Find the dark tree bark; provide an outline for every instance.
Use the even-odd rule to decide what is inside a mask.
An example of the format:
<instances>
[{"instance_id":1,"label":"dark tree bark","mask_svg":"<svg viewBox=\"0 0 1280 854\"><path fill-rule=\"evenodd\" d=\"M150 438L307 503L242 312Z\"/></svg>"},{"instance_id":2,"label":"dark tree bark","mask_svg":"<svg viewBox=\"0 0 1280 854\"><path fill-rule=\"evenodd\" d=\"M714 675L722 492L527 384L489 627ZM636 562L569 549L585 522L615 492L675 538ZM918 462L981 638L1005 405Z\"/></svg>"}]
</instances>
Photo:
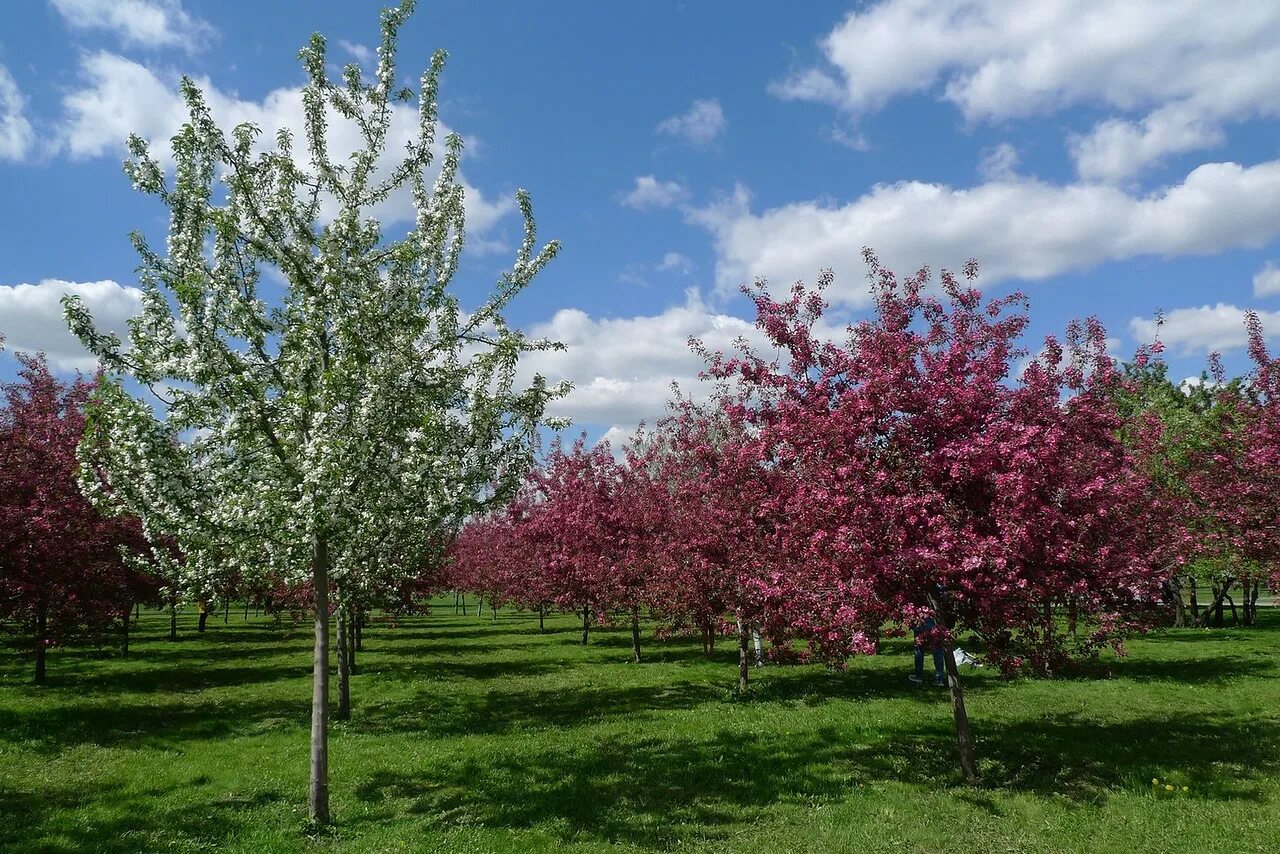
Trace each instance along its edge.
<instances>
[{"instance_id":1,"label":"dark tree bark","mask_svg":"<svg viewBox=\"0 0 1280 854\"><path fill-rule=\"evenodd\" d=\"M348 632L347 627L346 608L340 607L337 610L337 622L336 627L338 643L338 669L339 679L337 719L347 721L350 717L350 664Z\"/></svg>"},{"instance_id":2,"label":"dark tree bark","mask_svg":"<svg viewBox=\"0 0 1280 854\"><path fill-rule=\"evenodd\" d=\"M638 606L633 606L631 612L631 623L632 635L633 657L634 663L638 664L641 663L641 640L640 631L639 610Z\"/></svg>"},{"instance_id":3,"label":"dark tree bark","mask_svg":"<svg viewBox=\"0 0 1280 854\"><path fill-rule=\"evenodd\" d=\"M545 605L540 603L538 608L539 624L539 632L541 633L545 632Z\"/></svg>"},{"instance_id":4,"label":"dark tree bark","mask_svg":"<svg viewBox=\"0 0 1280 854\"><path fill-rule=\"evenodd\" d=\"M47 599L42 599L38 606L35 637L35 665L34 680L36 684L43 684L46 680L46 657L48 637L47 612Z\"/></svg>"},{"instance_id":5,"label":"dark tree bark","mask_svg":"<svg viewBox=\"0 0 1280 854\"><path fill-rule=\"evenodd\" d=\"M944 662L953 714L961 771L967 784L976 783L978 778L975 751L961 684L952 644L943 645ZM943 627L950 628L952 624L940 593L930 593L929 600Z\"/></svg>"},{"instance_id":6,"label":"dark tree bark","mask_svg":"<svg viewBox=\"0 0 1280 854\"><path fill-rule=\"evenodd\" d=\"M127 656L129 652L130 619L133 608L132 604L127 603L123 613L122 624L122 637L121 652L122 656Z\"/></svg>"},{"instance_id":7,"label":"dark tree bark","mask_svg":"<svg viewBox=\"0 0 1280 854\"><path fill-rule=\"evenodd\" d=\"M590 609L589 605L583 607L583 621L582 644L587 646L589 638L589 627Z\"/></svg>"},{"instance_id":8,"label":"dark tree bark","mask_svg":"<svg viewBox=\"0 0 1280 854\"><path fill-rule=\"evenodd\" d=\"M357 653L360 649L358 628L360 617L358 613L349 616L347 628L348 640L348 666L349 672L353 675L357 673Z\"/></svg>"},{"instance_id":9,"label":"dark tree bark","mask_svg":"<svg viewBox=\"0 0 1280 854\"><path fill-rule=\"evenodd\" d=\"M738 687L739 693L744 693L748 690L751 661L750 654L750 630L746 622L739 618L737 622L739 639L739 666Z\"/></svg>"},{"instance_id":10,"label":"dark tree bark","mask_svg":"<svg viewBox=\"0 0 1280 854\"><path fill-rule=\"evenodd\" d=\"M329 647L328 548L326 541L318 535L313 538L313 554L312 567L314 622L313 687L311 718L311 749L309 799L309 818L315 824L328 824L330 820L328 774Z\"/></svg>"}]
</instances>

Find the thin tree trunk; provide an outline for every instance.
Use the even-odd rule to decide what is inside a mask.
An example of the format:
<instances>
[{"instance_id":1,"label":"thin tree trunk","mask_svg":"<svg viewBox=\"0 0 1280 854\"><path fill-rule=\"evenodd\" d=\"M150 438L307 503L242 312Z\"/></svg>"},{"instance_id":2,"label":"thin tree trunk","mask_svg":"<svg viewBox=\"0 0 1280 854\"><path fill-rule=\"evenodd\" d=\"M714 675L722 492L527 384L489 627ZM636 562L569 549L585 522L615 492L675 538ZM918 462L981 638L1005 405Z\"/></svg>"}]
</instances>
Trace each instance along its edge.
<instances>
[{"instance_id":1,"label":"thin tree trunk","mask_svg":"<svg viewBox=\"0 0 1280 854\"><path fill-rule=\"evenodd\" d=\"M246 622L248 621L248 616L250 604L247 597L245 601L243 621Z\"/></svg>"},{"instance_id":2,"label":"thin tree trunk","mask_svg":"<svg viewBox=\"0 0 1280 854\"><path fill-rule=\"evenodd\" d=\"M739 668L738 689L740 693L745 693L748 689L750 666L750 632L748 627L739 616L737 623L739 638Z\"/></svg>"},{"instance_id":3,"label":"thin tree trunk","mask_svg":"<svg viewBox=\"0 0 1280 854\"><path fill-rule=\"evenodd\" d=\"M966 783L976 783L978 779L974 746L958 672L952 647L948 645L943 648L944 660L953 712L961 769Z\"/></svg>"},{"instance_id":4,"label":"thin tree trunk","mask_svg":"<svg viewBox=\"0 0 1280 854\"><path fill-rule=\"evenodd\" d=\"M477 598L477 608L476 617L478 618L482 616L483 602L483 598Z\"/></svg>"},{"instance_id":5,"label":"thin tree trunk","mask_svg":"<svg viewBox=\"0 0 1280 854\"><path fill-rule=\"evenodd\" d=\"M467 609L465 597L465 593L460 595L461 605L461 614L464 615L467 613Z\"/></svg>"},{"instance_id":6,"label":"thin tree trunk","mask_svg":"<svg viewBox=\"0 0 1280 854\"><path fill-rule=\"evenodd\" d=\"M309 801L309 818L315 824L328 824L330 820L329 805L328 768L329 641L328 584L328 548L325 540L318 535L313 538L313 554L312 577L314 592L313 606L315 611L313 667L313 690L311 720L311 747Z\"/></svg>"},{"instance_id":7,"label":"thin tree trunk","mask_svg":"<svg viewBox=\"0 0 1280 854\"><path fill-rule=\"evenodd\" d=\"M363 638L362 631L365 619L362 611L357 610L352 619L353 646L353 650L358 651L363 651ZM354 673L354 667L355 657L353 652L352 657L352 665Z\"/></svg>"},{"instance_id":8,"label":"thin tree trunk","mask_svg":"<svg viewBox=\"0 0 1280 854\"><path fill-rule=\"evenodd\" d=\"M1240 625L1240 620L1239 615L1233 598L1229 594L1224 596L1225 601L1229 604L1232 615L1233 625Z\"/></svg>"},{"instance_id":9,"label":"thin tree trunk","mask_svg":"<svg viewBox=\"0 0 1280 854\"><path fill-rule=\"evenodd\" d=\"M963 693L952 645L948 644L943 647L944 663L952 708L961 770L966 783L976 783L978 779L973 739L967 715ZM931 593L928 599L944 628L950 629L952 623L946 611L941 595Z\"/></svg>"},{"instance_id":10,"label":"thin tree trunk","mask_svg":"<svg viewBox=\"0 0 1280 854\"><path fill-rule=\"evenodd\" d=\"M127 604L123 614L122 627L122 645L121 652L122 656L127 656L129 652L129 643L130 619L133 609L132 605Z\"/></svg>"},{"instance_id":11,"label":"thin tree trunk","mask_svg":"<svg viewBox=\"0 0 1280 854\"><path fill-rule=\"evenodd\" d=\"M336 718L340 720L348 720L350 716L350 647L348 635L348 621L345 607L339 606L337 610L337 617L336 628L338 644L338 664L339 686L338 708Z\"/></svg>"},{"instance_id":12,"label":"thin tree trunk","mask_svg":"<svg viewBox=\"0 0 1280 854\"><path fill-rule=\"evenodd\" d=\"M588 605L583 607L583 623L582 644L587 646L589 638L589 628L590 606Z\"/></svg>"},{"instance_id":13,"label":"thin tree trunk","mask_svg":"<svg viewBox=\"0 0 1280 854\"><path fill-rule=\"evenodd\" d=\"M42 599L38 608L35 641L35 667L34 680L36 684L43 684L46 680L47 623L47 600Z\"/></svg>"},{"instance_id":14,"label":"thin tree trunk","mask_svg":"<svg viewBox=\"0 0 1280 854\"><path fill-rule=\"evenodd\" d=\"M491 599L490 608L491 606L492 621L496 623L496 615L497 609Z\"/></svg>"},{"instance_id":15,"label":"thin tree trunk","mask_svg":"<svg viewBox=\"0 0 1280 854\"><path fill-rule=\"evenodd\" d=\"M347 636L348 667L350 674L357 674L357 651L359 650L357 629L359 616L355 614L349 616L347 626Z\"/></svg>"},{"instance_id":16,"label":"thin tree trunk","mask_svg":"<svg viewBox=\"0 0 1280 854\"><path fill-rule=\"evenodd\" d=\"M636 664L641 663L641 648L640 644L641 638L640 632L639 609L638 605L633 605L631 612L632 646L633 644L633 659Z\"/></svg>"},{"instance_id":17,"label":"thin tree trunk","mask_svg":"<svg viewBox=\"0 0 1280 854\"><path fill-rule=\"evenodd\" d=\"M170 622L169 641L177 641L177 622L176 599L176 592L170 595Z\"/></svg>"},{"instance_id":18,"label":"thin tree trunk","mask_svg":"<svg viewBox=\"0 0 1280 854\"><path fill-rule=\"evenodd\" d=\"M135 612L135 619L140 620L140 602L135 604L134 608Z\"/></svg>"},{"instance_id":19,"label":"thin tree trunk","mask_svg":"<svg viewBox=\"0 0 1280 854\"><path fill-rule=\"evenodd\" d=\"M1190 592L1190 602L1194 625L1200 625L1200 607L1198 601L1198 582L1195 576L1189 576Z\"/></svg>"},{"instance_id":20,"label":"thin tree trunk","mask_svg":"<svg viewBox=\"0 0 1280 854\"><path fill-rule=\"evenodd\" d=\"M761 632L758 624L752 624L752 635L754 650L754 666L758 667L763 666L764 662L762 640Z\"/></svg>"},{"instance_id":21,"label":"thin tree trunk","mask_svg":"<svg viewBox=\"0 0 1280 854\"><path fill-rule=\"evenodd\" d=\"M538 608L539 624L539 632L541 633L545 632L545 605L540 603Z\"/></svg>"}]
</instances>

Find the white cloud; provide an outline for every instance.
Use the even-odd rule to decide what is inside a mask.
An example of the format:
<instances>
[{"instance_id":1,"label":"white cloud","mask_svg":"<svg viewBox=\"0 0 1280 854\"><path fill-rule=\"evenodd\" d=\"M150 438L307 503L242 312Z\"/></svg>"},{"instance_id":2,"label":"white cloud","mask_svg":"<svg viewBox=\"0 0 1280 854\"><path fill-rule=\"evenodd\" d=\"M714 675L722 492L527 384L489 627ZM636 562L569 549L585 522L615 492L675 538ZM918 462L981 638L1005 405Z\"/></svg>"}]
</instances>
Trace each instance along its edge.
<instances>
[{"instance_id":1,"label":"white cloud","mask_svg":"<svg viewBox=\"0 0 1280 854\"><path fill-rule=\"evenodd\" d=\"M126 320L141 311L141 292L135 288L122 286L111 280L79 283L55 279L46 279L36 284L0 285L0 332L6 337L6 347L16 351L31 352L43 351L47 354L52 365L61 370L92 371L97 363L72 335L63 319L61 299L65 294L74 294L82 297L94 318L97 329L102 332L114 332L127 343Z\"/></svg>"},{"instance_id":2,"label":"white cloud","mask_svg":"<svg viewBox=\"0 0 1280 854\"><path fill-rule=\"evenodd\" d=\"M203 46L215 33L211 25L187 12L182 6L181 0L51 0L52 4L68 25L75 29L95 29L112 31L129 47L155 48L180 47L191 53Z\"/></svg>"},{"instance_id":3,"label":"white cloud","mask_svg":"<svg viewBox=\"0 0 1280 854\"><path fill-rule=\"evenodd\" d=\"M1162 325L1158 326L1155 318L1134 317L1130 322L1130 331L1136 340L1143 343L1154 341L1157 336L1169 348L1183 355L1221 351L1243 347L1248 343L1243 309L1224 303L1181 308L1165 313ZM1258 312L1264 328L1273 334L1280 333L1280 312Z\"/></svg>"},{"instance_id":4,"label":"white cloud","mask_svg":"<svg viewBox=\"0 0 1280 854\"><path fill-rule=\"evenodd\" d=\"M886 0L852 12L819 43L825 60L820 67L802 69L769 87L778 97L827 102L854 113L873 111L900 96L936 92L957 106L969 121L996 121L1051 113L1084 104L1118 113L1071 143L1081 175L1091 180L1121 180L1166 155L1218 144L1222 122L1280 115L1280 4L1241 0L1207 4L1198 0L1133 0L1121 3L1069 0Z\"/></svg>"},{"instance_id":5,"label":"white cloud","mask_svg":"<svg viewBox=\"0 0 1280 854\"><path fill-rule=\"evenodd\" d=\"M32 125L25 115L26 102L16 82L5 66L0 65L0 160L8 160L19 161L24 159L30 150L33 139Z\"/></svg>"},{"instance_id":6,"label":"white cloud","mask_svg":"<svg viewBox=\"0 0 1280 854\"><path fill-rule=\"evenodd\" d=\"M658 265L657 269L664 272L671 271L682 273L687 275L693 271L694 265L691 259L680 252L666 252Z\"/></svg>"},{"instance_id":7,"label":"white cloud","mask_svg":"<svg viewBox=\"0 0 1280 854\"><path fill-rule=\"evenodd\" d=\"M1030 179L999 180L964 189L913 181L877 186L853 202L838 207L823 201L803 201L753 214L747 189L739 186L731 197L685 215L712 233L717 253L716 286L724 293L760 275L779 283L812 278L823 268L832 267L838 276L831 297L857 307L869 303L862 282L861 246L872 246L889 268L905 274L923 265L958 267L970 256L980 260L985 284L1010 279L1035 280L1087 269L1108 261L1151 255L1165 257L1212 254L1235 247L1260 247L1280 235L1280 160L1247 167L1232 163L1205 164L1192 171L1182 183L1146 196L1133 196L1112 186L1089 184L1053 185Z\"/></svg>"},{"instance_id":8,"label":"white cloud","mask_svg":"<svg viewBox=\"0 0 1280 854\"><path fill-rule=\"evenodd\" d=\"M358 62L367 65L371 65L374 61L376 57L374 50L365 45L353 42L346 39L338 39L338 45Z\"/></svg>"},{"instance_id":9,"label":"white cloud","mask_svg":"<svg viewBox=\"0 0 1280 854\"><path fill-rule=\"evenodd\" d=\"M656 132L677 137L697 145L708 144L726 130L727 124L722 108L717 100L695 100L687 112L666 118L655 128Z\"/></svg>"},{"instance_id":10,"label":"white cloud","mask_svg":"<svg viewBox=\"0 0 1280 854\"><path fill-rule=\"evenodd\" d=\"M688 189L676 181L660 181L652 175L635 177L634 188L621 197L621 204L638 209L663 208L675 206L685 201L689 195Z\"/></svg>"},{"instance_id":11,"label":"white cloud","mask_svg":"<svg viewBox=\"0 0 1280 854\"><path fill-rule=\"evenodd\" d=\"M529 334L564 342L567 351L539 353L521 359L521 371L529 375L539 372L553 381L570 380L575 387L568 397L551 405L552 414L571 417L575 422L605 425L634 425L642 421L652 422L665 413L673 379L686 391L697 392L701 384L696 375L705 365L686 345L690 337L700 338L711 349L730 350L736 338L761 339L753 323L711 310L694 290L688 290L685 302L655 315L621 318L595 318L577 309L561 309L549 320L531 327Z\"/></svg>"},{"instance_id":12,"label":"white cloud","mask_svg":"<svg viewBox=\"0 0 1280 854\"><path fill-rule=\"evenodd\" d=\"M1016 148L1008 143L1002 143L985 152L979 165L979 172L983 178L989 181L1006 181L1014 178L1020 160L1020 156Z\"/></svg>"},{"instance_id":13,"label":"white cloud","mask_svg":"<svg viewBox=\"0 0 1280 854\"><path fill-rule=\"evenodd\" d=\"M81 59L86 86L63 97L65 118L61 131L62 145L74 159L120 154L131 131L153 142L156 155L165 161L171 158L168 142L188 117L174 78L163 77L141 63L103 50ZM305 139L301 89L282 88L271 91L260 101L245 100L214 87L208 80L198 80L213 115L226 130L244 122L252 122L262 130L262 143L273 141L277 128L290 128L299 147ZM510 199L492 200L464 181L469 233L484 234L515 207ZM394 104L392 124L379 174L384 176L415 136L418 122L416 108ZM328 142L334 161L341 162L364 144L357 126L334 115L330 123ZM375 207L372 214L386 223L412 220L414 213L409 192L403 189ZM443 138L449 128L441 126L437 137Z\"/></svg>"},{"instance_id":14,"label":"white cloud","mask_svg":"<svg viewBox=\"0 0 1280 854\"><path fill-rule=\"evenodd\" d=\"M1268 261L1252 279L1254 297L1274 296L1280 294L1280 269L1274 262Z\"/></svg>"}]
</instances>

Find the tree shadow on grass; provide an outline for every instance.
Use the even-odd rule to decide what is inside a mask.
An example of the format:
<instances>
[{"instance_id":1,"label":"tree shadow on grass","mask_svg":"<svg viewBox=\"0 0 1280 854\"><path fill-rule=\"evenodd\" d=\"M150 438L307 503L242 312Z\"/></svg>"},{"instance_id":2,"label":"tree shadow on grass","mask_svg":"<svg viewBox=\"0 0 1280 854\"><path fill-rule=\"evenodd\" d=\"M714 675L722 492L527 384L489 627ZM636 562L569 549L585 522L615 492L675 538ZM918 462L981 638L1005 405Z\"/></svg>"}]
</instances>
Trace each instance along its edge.
<instances>
[{"instance_id":1,"label":"tree shadow on grass","mask_svg":"<svg viewBox=\"0 0 1280 854\"><path fill-rule=\"evenodd\" d=\"M286 799L283 793L268 789L245 795L202 800L198 803L174 806L170 798L172 789L153 789L144 793L124 792L119 785L96 785L92 790L46 787L33 791L0 786L0 849L27 852L132 852L172 848L186 850L214 850L250 823L249 812ZM81 821L72 821L69 813L89 807L89 814ZM110 803L110 809L95 808Z\"/></svg>"},{"instance_id":2,"label":"tree shadow on grass","mask_svg":"<svg viewBox=\"0 0 1280 854\"><path fill-rule=\"evenodd\" d=\"M713 685L686 682L653 686L615 687L576 687L570 690L542 689L519 691L493 691L482 694L454 693L437 690L421 691L411 700L388 703L368 703L359 708L348 726L352 732L376 734L413 732L429 738L498 734L511 732L582 726L621 716L633 717L673 710L692 708L703 703L719 701L727 697L725 688Z\"/></svg>"},{"instance_id":3,"label":"tree shadow on grass","mask_svg":"<svg viewBox=\"0 0 1280 854\"><path fill-rule=\"evenodd\" d=\"M858 786L891 781L936 790L943 787L985 811L999 813L999 791L1061 797L1081 808L1104 801L1116 789L1133 790L1155 768L1178 767L1190 782L1192 796L1215 800L1262 800L1258 784L1280 767L1280 752L1269 734L1280 720L1252 721L1216 715L1140 718L1115 725L1064 714L1009 724L975 721L984 787L960 787L951 729L942 723L886 731L874 742L853 744L840 731L743 733L721 732L707 738L585 737L567 751L563 746L477 757L465 754L417 771L379 770L367 774L355 789L356 797L370 804L387 803L387 815L406 810L439 827L474 825L520 829L539 827L567 841L588 838L660 849L684 840L725 838L776 804L810 804L854 798ZM1224 782L1223 759L1248 756L1249 768L1229 769L1230 781Z\"/></svg>"},{"instance_id":4,"label":"tree shadow on grass","mask_svg":"<svg viewBox=\"0 0 1280 854\"><path fill-rule=\"evenodd\" d=\"M305 728L309 723L310 705L307 697L301 691L298 698L273 698L269 700L238 700L206 702L188 696L141 703L108 699L80 701L73 705L27 710L0 709L0 742L22 743L24 747L54 753L80 745L172 748L188 741L252 735Z\"/></svg>"}]
</instances>

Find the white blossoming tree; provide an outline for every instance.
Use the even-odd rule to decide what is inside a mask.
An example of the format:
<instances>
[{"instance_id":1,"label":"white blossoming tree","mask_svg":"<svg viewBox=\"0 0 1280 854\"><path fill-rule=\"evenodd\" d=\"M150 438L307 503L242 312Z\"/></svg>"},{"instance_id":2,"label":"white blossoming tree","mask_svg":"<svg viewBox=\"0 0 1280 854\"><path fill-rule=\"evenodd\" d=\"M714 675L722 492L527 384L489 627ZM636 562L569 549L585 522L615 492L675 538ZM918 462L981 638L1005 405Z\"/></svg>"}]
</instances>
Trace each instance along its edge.
<instances>
[{"instance_id":1,"label":"white blossoming tree","mask_svg":"<svg viewBox=\"0 0 1280 854\"><path fill-rule=\"evenodd\" d=\"M438 51L420 82L416 132L400 158L385 151L394 114L414 93L394 87L397 34L414 5L409 1L384 12L376 80L365 81L358 66L346 66L340 82L328 79L324 39L317 34L299 54L309 79L303 91L305 140L281 130L267 146L253 124L220 130L196 84L181 82L190 118L173 140L174 172L169 177L143 140L132 137L126 171L138 189L161 199L171 215L166 251L155 251L136 233L144 309L130 324L130 348L96 329L85 305L73 297L64 304L69 325L106 368L81 449L83 487L104 505L141 516L151 541L177 545L195 585L227 572L280 574L314 586L315 629L309 809L313 822L328 823L329 618L334 600L356 592L363 578L412 574L439 536L486 501L501 500L530 462L537 435L547 403L565 390L535 378L527 388L515 384L520 354L559 345L527 339L504 323L502 310L556 254L558 243L537 247L529 196L517 193L526 232L513 266L480 308L465 313L450 287L464 244L464 190L459 178L460 138L436 139L436 89L446 54ZM388 239L370 210L410 194L417 221L399 240ZM335 122L352 122L362 143L342 160L331 151L328 131Z\"/></svg>"}]
</instances>

